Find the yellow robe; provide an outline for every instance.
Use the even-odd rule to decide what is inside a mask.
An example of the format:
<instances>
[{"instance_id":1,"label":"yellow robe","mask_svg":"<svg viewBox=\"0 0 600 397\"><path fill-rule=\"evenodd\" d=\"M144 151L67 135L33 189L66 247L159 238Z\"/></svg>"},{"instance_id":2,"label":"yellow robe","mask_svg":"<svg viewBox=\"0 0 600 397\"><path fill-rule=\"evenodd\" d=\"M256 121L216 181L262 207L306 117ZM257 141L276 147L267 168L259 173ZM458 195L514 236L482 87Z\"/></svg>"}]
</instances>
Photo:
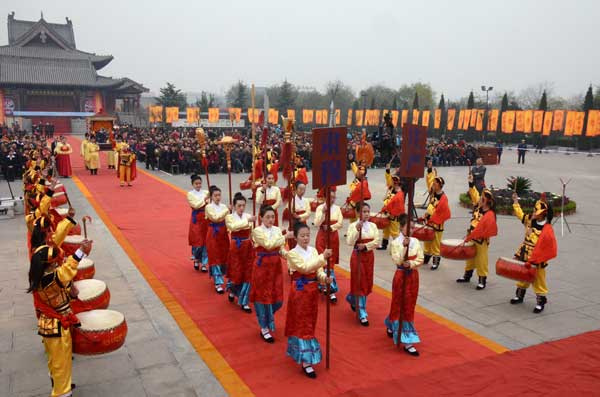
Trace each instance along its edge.
<instances>
[{"instance_id":1,"label":"yellow robe","mask_svg":"<svg viewBox=\"0 0 600 397\"><path fill-rule=\"evenodd\" d=\"M89 162L88 145L90 142L89 140L85 139L81 141L80 153L82 157L83 157L86 168L89 168Z\"/></svg>"},{"instance_id":2,"label":"yellow robe","mask_svg":"<svg viewBox=\"0 0 600 397\"><path fill-rule=\"evenodd\" d=\"M92 142L88 142L87 146L88 168L93 170L96 169L100 168L100 158L99 153L100 149L98 144Z\"/></svg>"},{"instance_id":3,"label":"yellow robe","mask_svg":"<svg viewBox=\"0 0 600 397\"><path fill-rule=\"evenodd\" d=\"M262 188L257 189L256 202L258 206L262 205L265 200L275 200L275 203L271 205L272 208L277 211L277 210L281 204L282 200L280 190L278 186L266 187L266 199L263 193Z\"/></svg>"}]
</instances>

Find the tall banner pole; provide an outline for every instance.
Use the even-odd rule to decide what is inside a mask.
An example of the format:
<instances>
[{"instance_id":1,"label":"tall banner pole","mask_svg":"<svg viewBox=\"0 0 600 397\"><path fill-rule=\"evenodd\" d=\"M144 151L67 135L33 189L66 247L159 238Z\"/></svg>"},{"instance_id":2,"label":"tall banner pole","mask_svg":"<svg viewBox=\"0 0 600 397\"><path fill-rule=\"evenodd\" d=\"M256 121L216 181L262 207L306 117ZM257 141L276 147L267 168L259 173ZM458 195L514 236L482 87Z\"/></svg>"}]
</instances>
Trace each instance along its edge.
<instances>
[{"instance_id":1,"label":"tall banner pole","mask_svg":"<svg viewBox=\"0 0 600 397\"><path fill-rule=\"evenodd\" d=\"M253 217L256 217L256 204L255 181L255 173L256 151L256 136L255 130L256 126L255 121L255 87L252 83L251 90L251 114L251 150L252 160L251 181L252 201L253 213Z\"/></svg>"},{"instance_id":2,"label":"tall banner pole","mask_svg":"<svg viewBox=\"0 0 600 397\"><path fill-rule=\"evenodd\" d=\"M331 292L331 286L328 282L326 286L327 291L326 308L326 369L330 369L330 329L331 331L330 323L331 299L329 299ZM330 223L331 215L331 208L330 210L331 202L331 190L330 186L325 186L326 194L326 210L327 210L325 222L327 231L326 238L326 249L330 249L330 239L331 227ZM326 270L327 278L331 277L331 257L327 259L327 265Z\"/></svg>"}]
</instances>

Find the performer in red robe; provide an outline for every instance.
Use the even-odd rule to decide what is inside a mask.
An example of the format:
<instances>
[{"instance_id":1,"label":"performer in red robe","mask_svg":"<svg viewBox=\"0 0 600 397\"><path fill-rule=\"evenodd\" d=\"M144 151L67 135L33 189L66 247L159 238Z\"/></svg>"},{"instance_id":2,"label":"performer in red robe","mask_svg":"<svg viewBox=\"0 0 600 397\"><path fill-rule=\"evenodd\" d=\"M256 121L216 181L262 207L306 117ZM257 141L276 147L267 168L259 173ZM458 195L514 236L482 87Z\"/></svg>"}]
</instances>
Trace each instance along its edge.
<instances>
[{"instance_id":1,"label":"performer in red robe","mask_svg":"<svg viewBox=\"0 0 600 397\"><path fill-rule=\"evenodd\" d=\"M257 206L270 206L275 212L275 221L274 225L277 226L279 225L278 220L278 209L282 202L281 192L279 188L275 184L275 177L271 174L267 174L266 182L261 188L257 189L256 200ZM261 219L259 217L259 223L261 223Z\"/></svg>"},{"instance_id":2,"label":"performer in red robe","mask_svg":"<svg viewBox=\"0 0 600 397\"><path fill-rule=\"evenodd\" d=\"M70 159L70 155L73 151L69 143L68 144L64 135L56 146L54 152L56 160L56 163L58 174L63 177L70 177L72 174L72 169Z\"/></svg>"},{"instance_id":3,"label":"performer in red robe","mask_svg":"<svg viewBox=\"0 0 600 397\"><path fill-rule=\"evenodd\" d=\"M188 238L188 242L192 250L192 257L194 264L194 269L199 270L201 265L201 272L207 272L207 267L208 259L205 242L208 226L208 222L205 216L205 207L209 200L209 195L208 191L202 189L202 180L201 176L195 174L190 177L193 188L187 194L187 199L192 211L189 227Z\"/></svg>"},{"instance_id":4,"label":"performer in red robe","mask_svg":"<svg viewBox=\"0 0 600 397\"><path fill-rule=\"evenodd\" d=\"M318 229L315 245L318 252L323 253L327 245L327 235L329 234L330 246L332 253L329 259L332 263L330 276L333 278L330 287L330 294L329 299L334 303L338 302L335 294L339 291L334 271L335 265L339 265L339 231L343 226L343 218L340 207L335 204L336 192L332 190L330 194L331 203L329 228L327 228L326 219L327 212L326 203L319 205L315 212L314 224Z\"/></svg>"},{"instance_id":5,"label":"performer in red robe","mask_svg":"<svg viewBox=\"0 0 600 397\"><path fill-rule=\"evenodd\" d=\"M357 166L355 163L351 163L352 169L355 175L355 178L349 187L350 193L346 200L346 204L353 208L357 211L357 216L358 218L358 212L357 207L358 203L367 201L371 199L371 195L367 178L367 168L362 164ZM353 223L357 218L353 218L352 221Z\"/></svg>"},{"instance_id":6,"label":"performer in red robe","mask_svg":"<svg viewBox=\"0 0 600 397\"><path fill-rule=\"evenodd\" d=\"M205 215L208 221L208 226L206 238L206 245L211 278L213 278L216 292L219 294L224 294L224 276L227 270L229 244L229 236L225 224L225 218L229 213L229 209L226 205L221 203L221 190L217 187L213 185L209 191L211 202L206 205Z\"/></svg>"}]
</instances>

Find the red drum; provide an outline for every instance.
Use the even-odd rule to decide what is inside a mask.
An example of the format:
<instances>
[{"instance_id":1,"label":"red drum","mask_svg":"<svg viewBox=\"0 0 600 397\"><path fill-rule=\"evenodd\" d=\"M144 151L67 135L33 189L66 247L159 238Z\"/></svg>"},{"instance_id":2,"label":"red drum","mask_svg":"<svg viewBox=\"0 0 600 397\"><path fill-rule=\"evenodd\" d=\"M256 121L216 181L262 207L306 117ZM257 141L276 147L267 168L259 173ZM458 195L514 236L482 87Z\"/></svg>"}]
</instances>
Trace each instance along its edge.
<instances>
[{"instance_id":1,"label":"red drum","mask_svg":"<svg viewBox=\"0 0 600 397\"><path fill-rule=\"evenodd\" d=\"M68 256L74 254L80 247L84 240L84 237L81 235L67 235L61 247L63 249L65 256Z\"/></svg>"},{"instance_id":2,"label":"red drum","mask_svg":"<svg viewBox=\"0 0 600 397\"><path fill-rule=\"evenodd\" d=\"M95 279L84 279L86 280L75 281L73 284L78 291L79 292L77 298L71 301L71 308L75 314L91 310L108 308L110 301L110 293L106 285L103 281Z\"/></svg>"},{"instance_id":3,"label":"red drum","mask_svg":"<svg viewBox=\"0 0 600 397\"><path fill-rule=\"evenodd\" d=\"M500 257L496 263L496 274L503 277L518 281L522 281L530 283L534 281L536 274L536 268L532 266L533 267L528 268L524 266L525 263L516 259L503 257Z\"/></svg>"},{"instance_id":4,"label":"red drum","mask_svg":"<svg viewBox=\"0 0 600 397\"><path fill-rule=\"evenodd\" d=\"M82 326L72 328L72 344L74 353L85 355L92 355L109 353L118 349L124 344L127 333L127 324L122 313L112 310L93 310L76 314Z\"/></svg>"},{"instance_id":5,"label":"red drum","mask_svg":"<svg viewBox=\"0 0 600 397\"><path fill-rule=\"evenodd\" d=\"M58 183L55 187L54 192L62 192L64 193L66 191L64 185L62 183Z\"/></svg>"},{"instance_id":6,"label":"red drum","mask_svg":"<svg viewBox=\"0 0 600 397\"><path fill-rule=\"evenodd\" d=\"M372 213L369 219L370 222L374 223L377 227L379 229L385 229L390 223L390 221L388 217L382 214L378 214Z\"/></svg>"},{"instance_id":7,"label":"red drum","mask_svg":"<svg viewBox=\"0 0 600 397\"><path fill-rule=\"evenodd\" d=\"M83 258L79 263L77 268L77 272L74 278L74 281L84 280L85 279L92 279L95 274L95 268L94 261L88 258Z\"/></svg>"},{"instance_id":8,"label":"red drum","mask_svg":"<svg viewBox=\"0 0 600 397\"><path fill-rule=\"evenodd\" d=\"M81 235L81 227L79 224L75 224L70 230L68 234L69 235Z\"/></svg>"},{"instance_id":9,"label":"red drum","mask_svg":"<svg viewBox=\"0 0 600 397\"><path fill-rule=\"evenodd\" d=\"M310 202L310 207L312 212L315 212L317 208L323 202L319 202L315 200Z\"/></svg>"},{"instance_id":10,"label":"red drum","mask_svg":"<svg viewBox=\"0 0 600 397\"><path fill-rule=\"evenodd\" d=\"M60 207L61 208L56 208L54 209L58 215L59 216L62 218L65 218L68 214L68 208Z\"/></svg>"},{"instance_id":11,"label":"red drum","mask_svg":"<svg viewBox=\"0 0 600 397\"><path fill-rule=\"evenodd\" d=\"M51 200L51 206L54 207L58 207L60 206L68 203L67 198L65 192L55 192L52 197Z\"/></svg>"},{"instance_id":12,"label":"red drum","mask_svg":"<svg viewBox=\"0 0 600 397\"><path fill-rule=\"evenodd\" d=\"M411 227L411 237L413 237L421 241L433 241L434 239L435 233L434 229L429 226L423 225L419 225Z\"/></svg>"},{"instance_id":13,"label":"red drum","mask_svg":"<svg viewBox=\"0 0 600 397\"><path fill-rule=\"evenodd\" d=\"M463 260L471 259L475 257L476 253L476 248L473 242L470 241L466 243L463 243L463 240L455 239L447 239L441 241L440 251L440 255L446 259Z\"/></svg>"},{"instance_id":14,"label":"red drum","mask_svg":"<svg viewBox=\"0 0 600 397\"><path fill-rule=\"evenodd\" d=\"M239 184L240 190L248 190L252 188L252 182L251 180L248 180L244 181Z\"/></svg>"},{"instance_id":15,"label":"red drum","mask_svg":"<svg viewBox=\"0 0 600 397\"><path fill-rule=\"evenodd\" d=\"M355 209L349 206L345 206L340 208L344 219L352 219L356 218L356 213Z\"/></svg>"}]
</instances>

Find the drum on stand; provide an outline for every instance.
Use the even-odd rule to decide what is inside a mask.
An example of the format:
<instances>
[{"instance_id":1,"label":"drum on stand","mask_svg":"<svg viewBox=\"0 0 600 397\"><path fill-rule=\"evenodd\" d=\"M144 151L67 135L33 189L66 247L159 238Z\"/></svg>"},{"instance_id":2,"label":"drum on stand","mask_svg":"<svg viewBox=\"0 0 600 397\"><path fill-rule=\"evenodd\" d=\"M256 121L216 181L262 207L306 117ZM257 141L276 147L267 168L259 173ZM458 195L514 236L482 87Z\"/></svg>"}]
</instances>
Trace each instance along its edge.
<instances>
[{"instance_id":1,"label":"drum on stand","mask_svg":"<svg viewBox=\"0 0 600 397\"><path fill-rule=\"evenodd\" d=\"M67 198L65 192L55 192L52 197L51 200L51 206L54 207L58 207L60 206L68 203Z\"/></svg>"},{"instance_id":2,"label":"drum on stand","mask_svg":"<svg viewBox=\"0 0 600 397\"><path fill-rule=\"evenodd\" d=\"M432 241L434 240L435 232L433 228L429 226L425 225L417 225L411 227L411 237L413 237L421 241Z\"/></svg>"},{"instance_id":3,"label":"drum on stand","mask_svg":"<svg viewBox=\"0 0 600 397\"><path fill-rule=\"evenodd\" d=\"M54 209L58 215L59 216L62 218L65 218L68 214L68 208L62 207L57 207L59 208L54 208Z\"/></svg>"},{"instance_id":4,"label":"drum on stand","mask_svg":"<svg viewBox=\"0 0 600 397\"><path fill-rule=\"evenodd\" d=\"M109 353L118 349L124 344L127 333L127 324L123 314L113 310L92 310L76 314L82 326L72 328L72 338L73 352L77 354L88 355L93 355Z\"/></svg>"},{"instance_id":5,"label":"drum on stand","mask_svg":"<svg viewBox=\"0 0 600 397\"><path fill-rule=\"evenodd\" d=\"M461 260L473 259L476 255L476 248L473 242L470 241L465 243L463 240L455 239L447 239L441 241L440 251L440 255L446 259Z\"/></svg>"},{"instance_id":6,"label":"drum on stand","mask_svg":"<svg viewBox=\"0 0 600 397\"><path fill-rule=\"evenodd\" d=\"M76 281L87 279L92 279L95 274L95 268L94 261L86 257L81 260L77 268L77 272L73 280Z\"/></svg>"},{"instance_id":7,"label":"drum on stand","mask_svg":"<svg viewBox=\"0 0 600 397\"><path fill-rule=\"evenodd\" d=\"M390 222L388 216L380 213L371 213L370 216L369 221L373 223L377 226L378 229L384 229L389 226Z\"/></svg>"},{"instance_id":8,"label":"drum on stand","mask_svg":"<svg viewBox=\"0 0 600 397\"><path fill-rule=\"evenodd\" d=\"M355 219L356 217L356 213L355 209L349 206L344 206L340 208L344 219Z\"/></svg>"},{"instance_id":9,"label":"drum on stand","mask_svg":"<svg viewBox=\"0 0 600 397\"><path fill-rule=\"evenodd\" d=\"M69 256L75 253L78 250L85 239L83 235L67 235L61 247L63 249L65 256Z\"/></svg>"},{"instance_id":10,"label":"drum on stand","mask_svg":"<svg viewBox=\"0 0 600 397\"><path fill-rule=\"evenodd\" d=\"M95 279L86 279L73 282L74 287L78 290L78 295L76 299L71 300L71 307L74 313L80 313L86 311L98 309L104 309L108 308L110 301L110 292L103 281Z\"/></svg>"},{"instance_id":11,"label":"drum on stand","mask_svg":"<svg viewBox=\"0 0 600 397\"><path fill-rule=\"evenodd\" d=\"M521 281L531 283L534 281L536 274L537 269L533 266L529 268L525 267L525 263L517 259L504 257L500 257L496 263L496 274L503 277L518 281Z\"/></svg>"}]
</instances>

